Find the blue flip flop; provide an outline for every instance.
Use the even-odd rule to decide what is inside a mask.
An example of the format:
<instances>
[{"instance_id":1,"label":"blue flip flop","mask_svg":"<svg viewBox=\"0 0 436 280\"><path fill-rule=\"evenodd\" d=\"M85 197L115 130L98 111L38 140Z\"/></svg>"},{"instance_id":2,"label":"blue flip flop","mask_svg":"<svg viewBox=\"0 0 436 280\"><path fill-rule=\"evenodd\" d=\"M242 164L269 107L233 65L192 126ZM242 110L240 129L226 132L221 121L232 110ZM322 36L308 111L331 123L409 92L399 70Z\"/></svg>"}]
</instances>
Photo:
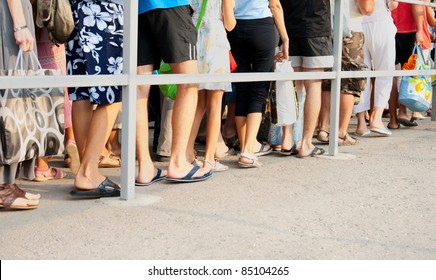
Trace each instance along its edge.
<instances>
[{"instance_id":1,"label":"blue flip flop","mask_svg":"<svg viewBox=\"0 0 436 280\"><path fill-rule=\"evenodd\" d=\"M78 198L85 198L83 199L90 198L113 197L119 197L120 195L120 189L119 185L115 183L106 177L103 181L98 187L94 189L88 190L73 189L70 193L71 196Z\"/></svg>"},{"instance_id":2,"label":"blue flip flop","mask_svg":"<svg viewBox=\"0 0 436 280\"><path fill-rule=\"evenodd\" d=\"M166 180L172 182L178 182L183 183L192 182L196 182L205 180L211 177L212 176L212 172L210 171L202 176L200 177L191 177L201 168L198 166L194 165L194 166L191 170L185 177L181 178L174 178L166 177Z\"/></svg>"},{"instance_id":3,"label":"blue flip flop","mask_svg":"<svg viewBox=\"0 0 436 280\"><path fill-rule=\"evenodd\" d=\"M143 183L135 181L135 186L148 186L156 182L163 180L167 176L161 176L162 172L162 169L158 168L155 169L157 169L157 173L152 179L150 182Z\"/></svg>"}]
</instances>

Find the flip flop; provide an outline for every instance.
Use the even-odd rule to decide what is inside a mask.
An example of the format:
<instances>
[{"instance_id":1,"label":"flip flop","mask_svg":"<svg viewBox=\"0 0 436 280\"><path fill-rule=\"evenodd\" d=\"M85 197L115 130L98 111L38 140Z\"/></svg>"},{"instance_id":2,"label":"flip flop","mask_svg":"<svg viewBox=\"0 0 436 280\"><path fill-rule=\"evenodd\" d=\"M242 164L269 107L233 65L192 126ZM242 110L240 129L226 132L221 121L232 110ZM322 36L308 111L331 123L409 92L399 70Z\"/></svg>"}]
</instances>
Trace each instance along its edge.
<instances>
[{"instance_id":1,"label":"flip flop","mask_svg":"<svg viewBox=\"0 0 436 280\"><path fill-rule=\"evenodd\" d=\"M298 153L297 148L296 150L296 145L294 144L291 149L281 149L280 152L281 155L288 156L297 155Z\"/></svg>"},{"instance_id":2,"label":"flip flop","mask_svg":"<svg viewBox=\"0 0 436 280\"><path fill-rule=\"evenodd\" d=\"M361 137L365 137L369 135L370 134L370 130L366 130L364 133L360 134L356 132L352 133L356 136Z\"/></svg>"},{"instance_id":3,"label":"flip flop","mask_svg":"<svg viewBox=\"0 0 436 280\"><path fill-rule=\"evenodd\" d=\"M381 135L384 136L389 136L393 133L390 130L384 127L379 128L375 127L376 128L370 128L371 131Z\"/></svg>"},{"instance_id":4,"label":"flip flop","mask_svg":"<svg viewBox=\"0 0 436 280\"><path fill-rule=\"evenodd\" d=\"M119 185L115 183L108 178L106 177L98 187L94 189L89 190L73 189L70 193L70 195L75 197L78 198L92 198L113 197L119 197L120 195L120 189Z\"/></svg>"},{"instance_id":5,"label":"flip flop","mask_svg":"<svg viewBox=\"0 0 436 280\"><path fill-rule=\"evenodd\" d=\"M182 178L176 178L166 177L166 180L172 182L178 182L183 183L192 182L196 182L205 180L211 177L212 176L212 172L210 171L202 176L200 177L193 177L193 176L200 168L199 166L195 166L194 164L194 166L188 174Z\"/></svg>"},{"instance_id":6,"label":"flip flop","mask_svg":"<svg viewBox=\"0 0 436 280\"><path fill-rule=\"evenodd\" d=\"M411 119L412 120L401 119L397 119L397 122L402 125L407 127L411 127L418 126L418 123Z\"/></svg>"},{"instance_id":7,"label":"flip flop","mask_svg":"<svg viewBox=\"0 0 436 280\"><path fill-rule=\"evenodd\" d=\"M396 127L392 126L389 124L387 124L387 128L392 130L393 129L397 129L401 128L401 124L397 124L397 126Z\"/></svg>"},{"instance_id":8,"label":"flip flop","mask_svg":"<svg viewBox=\"0 0 436 280\"><path fill-rule=\"evenodd\" d=\"M256 156L262 156L270 154L273 150L273 148L269 145L269 148L265 150L265 148L268 144L261 143L261 147L258 152L255 153Z\"/></svg>"},{"instance_id":9,"label":"flip flop","mask_svg":"<svg viewBox=\"0 0 436 280\"><path fill-rule=\"evenodd\" d=\"M151 181L146 183L142 183L137 181L135 181L135 186L148 186L156 182L163 180L166 176L166 175L161 176L162 172L162 169L158 168L156 168L157 170L157 174L153 177Z\"/></svg>"},{"instance_id":10,"label":"flip flop","mask_svg":"<svg viewBox=\"0 0 436 280\"><path fill-rule=\"evenodd\" d=\"M312 149L311 153L305 156L300 156L298 153L297 156L299 158L313 157L324 154L325 152L325 150L321 148L315 146L314 149Z\"/></svg>"}]
</instances>

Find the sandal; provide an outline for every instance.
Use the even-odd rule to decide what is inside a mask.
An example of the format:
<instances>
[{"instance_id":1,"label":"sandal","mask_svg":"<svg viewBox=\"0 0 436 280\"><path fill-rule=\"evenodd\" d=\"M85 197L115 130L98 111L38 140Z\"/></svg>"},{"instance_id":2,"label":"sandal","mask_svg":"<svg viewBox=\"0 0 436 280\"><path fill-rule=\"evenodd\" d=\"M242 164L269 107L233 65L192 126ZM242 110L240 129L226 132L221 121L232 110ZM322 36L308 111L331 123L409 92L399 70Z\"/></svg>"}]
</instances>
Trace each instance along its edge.
<instances>
[{"instance_id":1,"label":"sandal","mask_svg":"<svg viewBox=\"0 0 436 280\"><path fill-rule=\"evenodd\" d=\"M100 156L99 167L100 168L109 168L120 167L121 165L121 158L118 156L112 153L108 153L110 154Z\"/></svg>"},{"instance_id":2,"label":"sandal","mask_svg":"<svg viewBox=\"0 0 436 280\"><path fill-rule=\"evenodd\" d=\"M317 137L317 140L323 143L328 143L329 141L329 133L328 131L323 129L319 129Z\"/></svg>"},{"instance_id":3,"label":"sandal","mask_svg":"<svg viewBox=\"0 0 436 280\"><path fill-rule=\"evenodd\" d=\"M215 172L221 172L226 171L230 168L229 167L223 164L222 164L217 160L214 161L214 164L207 160L205 160L203 161L207 163L206 164L210 165L210 171Z\"/></svg>"},{"instance_id":4,"label":"sandal","mask_svg":"<svg viewBox=\"0 0 436 280\"><path fill-rule=\"evenodd\" d=\"M26 192L14 184L4 184L0 186L0 208L11 209L33 209L39 207L39 200L35 199L30 199L26 198Z\"/></svg>"},{"instance_id":5,"label":"sandal","mask_svg":"<svg viewBox=\"0 0 436 280\"><path fill-rule=\"evenodd\" d=\"M78 149L76 143L72 140L71 139L67 141L66 148L67 154L70 159L70 162L69 167L71 171L73 174L77 174L78 171L80 166L80 159Z\"/></svg>"},{"instance_id":6,"label":"sandal","mask_svg":"<svg viewBox=\"0 0 436 280\"><path fill-rule=\"evenodd\" d=\"M351 136L347 133L342 139L342 137L338 137L338 146L346 146L355 145L359 143L359 141L355 138Z\"/></svg>"},{"instance_id":7,"label":"sandal","mask_svg":"<svg viewBox=\"0 0 436 280\"><path fill-rule=\"evenodd\" d=\"M262 163L259 162L257 156L244 153L241 153L239 156L238 165L243 168L247 168L260 167L262 166ZM248 162L241 161L241 159L245 159L250 161L252 162L246 163Z\"/></svg>"},{"instance_id":8,"label":"sandal","mask_svg":"<svg viewBox=\"0 0 436 280\"><path fill-rule=\"evenodd\" d=\"M51 167L47 168L49 169L43 170L39 168L35 168L35 176L34 181L41 182L49 180L54 180L63 179L65 176L64 172L61 170L57 168Z\"/></svg>"}]
</instances>

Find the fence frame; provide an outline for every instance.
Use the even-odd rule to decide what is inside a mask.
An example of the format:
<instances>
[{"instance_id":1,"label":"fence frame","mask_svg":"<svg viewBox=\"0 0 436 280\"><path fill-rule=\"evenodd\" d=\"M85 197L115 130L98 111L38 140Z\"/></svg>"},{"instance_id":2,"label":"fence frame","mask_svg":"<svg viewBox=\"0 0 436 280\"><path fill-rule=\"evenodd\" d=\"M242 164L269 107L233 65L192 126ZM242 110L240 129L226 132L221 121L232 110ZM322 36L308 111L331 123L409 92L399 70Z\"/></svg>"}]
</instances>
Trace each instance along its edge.
<instances>
[{"instance_id":1,"label":"fence frame","mask_svg":"<svg viewBox=\"0 0 436 280\"><path fill-rule=\"evenodd\" d=\"M173 83L230 82L264 81L279 80L277 81L319 79L331 79L332 83L330 127L330 141L328 154L333 157L338 155L339 100L340 94L340 82L341 78L361 77L405 76L414 75L436 75L436 69L421 71L357 71L349 72L341 70L342 32L343 17L334 17L333 27L334 64L332 72L317 72L305 73L301 72L287 73L238 73L214 75L210 74L202 74L190 75L184 74L162 75L136 75L137 57L136 48L137 44L138 0L125 0L124 11L124 52L123 56L124 66L123 74L119 75L79 76L67 76L33 77L29 79L25 77L0 77L0 88L4 89L11 88L59 87L94 86L101 86L116 85L123 86L122 123L122 155L123 163L121 169L121 200L130 200L135 198L135 186L134 182L136 169L135 162L136 114L136 86L145 84L154 85ZM424 2L413 0L397 0L401 2L424 5L436 8L436 3ZM335 15L342 14L343 5L341 0L335 0ZM436 107L436 98L433 97L432 106ZM436 114L432 113L432 121L436 121Z\"/></svg>"}]
</instances>

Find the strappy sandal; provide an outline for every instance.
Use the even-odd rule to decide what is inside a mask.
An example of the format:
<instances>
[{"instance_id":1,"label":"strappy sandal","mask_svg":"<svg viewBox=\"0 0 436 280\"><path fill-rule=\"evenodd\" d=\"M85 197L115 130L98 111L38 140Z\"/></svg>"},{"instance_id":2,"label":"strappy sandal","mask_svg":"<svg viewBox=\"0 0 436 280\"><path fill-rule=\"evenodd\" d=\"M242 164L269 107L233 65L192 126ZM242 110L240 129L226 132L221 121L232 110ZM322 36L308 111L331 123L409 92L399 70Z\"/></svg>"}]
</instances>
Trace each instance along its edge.
<instances>
[{"instance_id":1,"label":"strappy sandal","mask_svg":"<svg viewBox=\"0 0 436 280\"><path fill-rule=\"evenodd\" d=\"M263 165L258 161L258 157L257 156L244 153L241 153L239 156L238 165L243 168L249 168L260 167ZM250 161L252 162L246 163L248 162L241 161L241 159L245 159Z\"/></svg>"},{"instance_id":2,"label":"strappy sandal","mask_svg":"<svg viewBox=\"0 0 436 280\"><path fill-rule=\"evenodd\" d=\"M35 176L34 181L41 182L49 180L55 180L62 179L65 177L65 173L61 170L57 168L51 167L50 166L47 170L43 170L39 168L35 168Z\"/></svg>"},{"instance_id":3,"label":"strappy sandal","mask_svg":"<svg viewBox=\"0 0 436 280\"><path fill-rule=\"evenodd\" d=\"M338 146L346 146L355 145L359 143L359 141L355 138L351 136L347 133L344 137L338 137L339 141L338 142Z\"/></svg>"},{"instance_id":4,"label":"strappy sandal","mask_svg":"<svg viewBox=\"0 0 436 280\"><path fill-rule=\"evenodd\" d=\"M118 156L112 153L108 153L110 154L100 156L99 167L100 168L113 168L120 167L121 165L121 158Z\"/></svg>"},{"instance_id":5,"label":"strappy sandal","mask_svg":"<svg viewBox=\"0 0 436 280\"><path fill-rule=\"evenodd\" d=\"M215 172L221 172L226 171L230 168L229 167L223 164L222 164L217 160L214 161L214 164L211 162L207 160L204 160L204 162L211 167L210 170L210 171Z\"/></svg>"},{"instance_id":6,"label":"strappy sandal","mask_svg":"<svg viewBox=\"0 0 436 280\"><path fill-rule=\"evenodd\" d=\"M0 208L11 209L33 209L39 207L39 200L26 199L26 192L14 184L4 184L0 186Z\"/></svg>"},{"instance_id":7,"label":"strappy sandal","mask_svg":"<svg viewBox=\"0 0 436 280\"><path fill-rule=\"evenodd\" d=\"M329 141L329 133L328 131L323 129L319 129L317 137L317 140L323 143L328 143Z\"/></svg>"}]
</instances>

